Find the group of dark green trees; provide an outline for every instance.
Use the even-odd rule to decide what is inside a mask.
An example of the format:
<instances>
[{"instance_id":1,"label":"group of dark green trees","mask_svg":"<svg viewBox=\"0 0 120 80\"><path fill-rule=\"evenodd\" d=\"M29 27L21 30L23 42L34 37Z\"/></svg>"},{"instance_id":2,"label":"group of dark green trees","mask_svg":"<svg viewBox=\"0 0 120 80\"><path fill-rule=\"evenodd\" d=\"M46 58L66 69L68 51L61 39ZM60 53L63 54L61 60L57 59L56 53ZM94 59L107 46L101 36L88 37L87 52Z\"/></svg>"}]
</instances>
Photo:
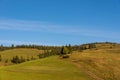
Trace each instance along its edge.
<instances>
[{"instance_id":1,"label":"group of dark green trees","mask_svg":"<svg viewBox=\"0 0 120 80\"><path fill-rule=\"evenodd\" d=\"M13 59L11 61L11 62L16 64L20 63L25 62L25 60L21 55L20 59L19 56L17 56L13 57Z\"/></svg>"},{"instance_id":2,"label":"group of dark green trees","mask_svg":"<svg viewBox=\"0 0 120 80\"><path fill-rule=\"evenodd\" d=\"M64 46L61 48L61 52L60 56L63 58L68 58L70 56L68 55L72 53L72 48L70 44L68 45L70 46Z\"/></svg>"},{"instance_id":3,"label":"group of dark green trees","mask_svg":"<svg viewBox=\"0 0 120 80\"><path fill-rule=\"evenodd\" d=\"M55 54L57 51L57 54L60 54L61 51L60 51L62 47L60 46L50 46L36 45L16 45L16 47L13 43L11 46L5 46L1 45L0 47L0 51L8 50L9 49L22 48L33 48L31 49L35 48L33 49L46 50L50 50L54 51ZM70 44L68 45L67 46L68 49L69 47L72 48L68 50L79 50L77 51L82 50L88 49L95 48L95 44L97 43L89 43L87 44L77 45L71 46ZM65 45L64 47L66 47ZM88 46L89 46L89 47L88 48Z\"/></svg>"},{"instance_id":4,"label":"group of dark green trees","mask_svg":"<svg viewBox=\"0 0 120 80\"><path fill-rule=\"evenodd\" d=\"M60 46L51 46L37 45L16 45L16 47L13 43L11 46L6 46L0 45L0 51L9 50L7 49L21 48L32 48L42 50L50 50L54 51L55 54L57 51L57 54L60 54L61 51L60 51L62 47ZM76 51L78 51L88 49L96 48L96 44L116 44L118 43L106 42L97 42L93 43L89 43L80 45L72 45L74 46L68 45L68 47L71 46L71 50Z\"/></svg>"},{"instance_id":5,"label":"group of dark green trees","mask_svg":"<svg viewBox=\"0 0 120 80\"><path fill-rule=\"evenodd\" d=\"M26 60L22 55L21 57L17 56L16 56L12 58L11 62L16 64L26 62L27 61L34 60L37 59L32 56L30 57L32 58L27 57Z\"/></svg>"}]
</instances>

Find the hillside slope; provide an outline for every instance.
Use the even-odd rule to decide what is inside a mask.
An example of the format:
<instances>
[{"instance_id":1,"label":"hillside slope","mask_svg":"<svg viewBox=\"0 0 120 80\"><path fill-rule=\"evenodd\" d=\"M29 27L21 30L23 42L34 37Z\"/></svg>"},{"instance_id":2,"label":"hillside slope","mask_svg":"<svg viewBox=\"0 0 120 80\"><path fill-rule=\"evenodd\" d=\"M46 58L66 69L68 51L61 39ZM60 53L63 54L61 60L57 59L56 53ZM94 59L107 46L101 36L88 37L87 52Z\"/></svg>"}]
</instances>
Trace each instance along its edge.
<instances>
[{"instance_id":1,"label":"hillside slope","mask_svg":"<svg viewBox=\"0 0 120 80\"><path fill-rule=\"evenodd\" d=\"M10 62L13 57L17 56L21 57L21 56L26 59L28 58L35 57L33 58L38 58L38 56L37 55L44 52L43 51L43 50L34 49L30 48L32 49L24 48L15 48L17 49L13 49L2 51L0 51L0 54L2 58L2 62L6 62L4 61L7 60Z\"/></svg>"},{"instance_id":2,"label":"hillside slope","mask_svg":"<svg viewBox=\"0 0 120 80\"><path fill-rule=\"evenodd\" d=\"M116 44L117 45L109 44L96 44L96 48L91 49L87 49L81 52L74 51L70 58L71 61L76 64L79 65L83 68L86 73L92 77L94 77L94 75L100 78L104 80L120 80L120 45ZM92 73L93 75L91 75ZM97 78L95 79L97 80Z\"/></svg>"},{"instance_id":3,"label":"hillside slope","mask_svg":"<svg viewBox=\"0 0 120 80\"><path fill-rule=\"evenodd\" d=\"M67 62L59 59L58 56L53 56L51 57L50 57L38 60L31 61L16 65L11 66L3 67L0 68L0 80L91 80L93 79L89 79L91 78L83 72L73 64L71 62Z\"/></svg>"},{"instance_id":4,"label":"hillside slope","mask_svg":"<svg viewBox=\"0 0 120 80\"><path fill-rule=\"evenodd\" d=\"M120 80L120 44L106 43L98 43L94 45L97 47L93 48L89 49L89 48L82 51L73 51L73 52L68 59L59 59L61 58L57 56L53 56L41 59L30 61L20 64L15 65L7 66L0 67L0 80L93 80L91 79L98 80ZM7 58L9 61L14 57L12 56L23 56L26 60L29 56L30 59L33 55L34 58L38 58L37 54L38 55L40 53L44 53L44 51L42 50L34 49L21 48L17 49L14 49L2 51L1 50L0 54L2 57L2 63L1 61L0 64L1 66L3 61L3 64Z\"/></svg>"}]
</instances>

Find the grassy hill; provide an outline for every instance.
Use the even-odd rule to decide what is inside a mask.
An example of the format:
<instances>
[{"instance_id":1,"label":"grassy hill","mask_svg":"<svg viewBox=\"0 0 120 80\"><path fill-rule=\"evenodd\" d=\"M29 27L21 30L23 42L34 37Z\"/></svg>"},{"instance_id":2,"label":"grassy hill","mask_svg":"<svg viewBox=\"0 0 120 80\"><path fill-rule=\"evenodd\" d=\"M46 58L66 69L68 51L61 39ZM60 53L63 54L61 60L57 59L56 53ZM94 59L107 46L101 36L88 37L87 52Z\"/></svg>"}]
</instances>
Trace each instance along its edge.
<instances>
[{"instance_id":1,"label":"grassy hill","mask_svg":"<svg viewBox=\"0 0 120 80\"><path fill-rule=\"evenodd\" d=\"M70 60L77 65L79 65L83 68L86 73L92 77L93 77L97 80L97 78L100 78L104 80L120 80L120 45L118 44L112 45L114 44L96 44L96 48L84 50L85 51L79 52L75 51L71 56ZM95 77L96 76L98 77Z\"/></svg>"},{"instance_id":2,"label":"grassy hill","mask_svg":"<svg viewBox=\"0 0 120 80\"><path fill-rule=\"evenodd\" d=\"M60 57L58 56L53 56L41 59L25 62L21 64L12 65L8 66L4 66L0 67L0 80L120 80L120 44L110 43L96 43L95 45L96 47L94 48L77 51L73 51L73 52L68 59L60 59ZM20 48L18 49L13 49L2 51L1 50L0 54L2 57L2 62L0 62L0 65L4 65L5 60L8 59L10 63L10 61L13 57L14 56L19 55L17 56L22 56L25 58L30 58L33 56L34 58L38 58L37 54L38 55L40 53L44 53L44 51L42 50L26 48ZM88 46L87 44L86 46Z\"/></svg>"},{"instance_id":3,"label":"grassy hill","mask_svg":"<svg viewBox=\"0 0 120 80\"><path fill-rule=\"evenodd\" d=\"M59 60L61 59L57 56L53 56L51 57L50 57L38 60L31 61L16 65L11 66L3 67L0 68L0 80L92 80L92 79L78 68L73 64L70 62L65 61L63 60Z\"/></svg>"},{"instance_id":4,"label":"grassy hill","mask_svg":"<svg viewBox=\"0 0 120 80\"><path fill-rule=\"evenodd\" d=\"M22 57L21 56L26 59L28 58L35 57L33 58L38 58L38 56L37 55L44 52L43 50L33 49L21 48L17 48L19 49L13 49L2 51L0 51L0 55L2 56L2 60L1 65L3 61L4 64L5 60L8 60L8 63L10 63L12 58L16 56Z\"/></svg>"}]
</instances>

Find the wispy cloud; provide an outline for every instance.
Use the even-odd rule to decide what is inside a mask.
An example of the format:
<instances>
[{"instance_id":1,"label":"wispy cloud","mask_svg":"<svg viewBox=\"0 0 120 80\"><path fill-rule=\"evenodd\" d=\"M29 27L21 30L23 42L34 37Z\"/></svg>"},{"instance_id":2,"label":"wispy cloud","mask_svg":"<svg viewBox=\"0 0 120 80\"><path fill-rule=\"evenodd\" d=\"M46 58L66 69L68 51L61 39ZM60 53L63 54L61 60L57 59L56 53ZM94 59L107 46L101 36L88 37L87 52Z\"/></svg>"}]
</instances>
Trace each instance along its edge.
<instances>
[{"instance_id":1,"label":"wispy cloud","mask_svg":"<svg viewBox=\"0 0 120 80\"><path fill-rule=\"evenodd\" d=\"M31 44L38 45L48 45L51 46L49 45L55 46L59 46L61 44L56 44L48 43L40 42L42 43L38 42L33 42L25 41L21 41L9 40L0 40L0 43L10 45L12 44L17 45L23 45L21 44L29 45L33 45Z\"/></svg>"},{"instance_id":2,"label":"wispy cloud","mask_svg":"<svg viewBox=\"0 0 120 80\"><path fill-rule=\"evenodd\" d=\"M95 29L88 29L88 27L86 28L82 27L84 26L80 26L72 25L74 26L64 25L58 25L45 22L35 21L19 20L4 19L0 19L0 29L15 30L30 31L40 31L44 32L57 33L64 34L75 35L79 35L95 37L108 38L119 39L116 35L120 34L120 33L117 32L107 31Z\"/></svg>"},{"instance_id":3,"label":"wispy cloud","mask_svg":"<svg viewBox=\"0 0 120 80\"><path fill-rule=\"evenodd\" d=\"M0 29L4 29L17 30L23 30L34 31L38 31L45 30L47 26L47 24L46 26L44 22L31 21L17 20L0 20Z\"/></svg>"},{"instance_id":4,"label":"wispy cloud","mask_svg":"<svg viewBox=\"0 0 120 80\"><path fill-rule=\"evenodd\" d=\"M41 43L30 42L20 41L8 40L0 40L1 43L10 44L39 44Z\"/></svg>"}]
</instances>

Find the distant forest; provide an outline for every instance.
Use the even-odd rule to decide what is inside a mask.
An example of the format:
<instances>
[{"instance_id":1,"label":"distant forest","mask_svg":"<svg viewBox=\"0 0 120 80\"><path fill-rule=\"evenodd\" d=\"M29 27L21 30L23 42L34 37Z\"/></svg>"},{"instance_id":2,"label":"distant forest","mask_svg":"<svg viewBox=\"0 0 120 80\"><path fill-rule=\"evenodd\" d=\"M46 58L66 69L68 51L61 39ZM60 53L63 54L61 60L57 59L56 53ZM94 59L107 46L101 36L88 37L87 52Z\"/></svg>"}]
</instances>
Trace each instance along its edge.
<instances>
[{"instance_id":1,"label":"distant forest","mask_svg":"<svg viewBox=\"0 0 120 80\"><path fill-rule=\"evenodd\" d=\"M16 47L13 43L11 46L3 46L1 43L0 47L0 51L8 50L9 49L22 48L29 48L43 50L50 50L57 54L59 54L61 51L62 47L71 47L71 50L74 51L79 51L83 50L88 49L96 48L96 44L117 44L119 43L107 42L96 42L94 43L89 43L78 45L73 45L69 44L64 46L51 46L37 45L16 45Z\"/></svg>"}]
</instances>

